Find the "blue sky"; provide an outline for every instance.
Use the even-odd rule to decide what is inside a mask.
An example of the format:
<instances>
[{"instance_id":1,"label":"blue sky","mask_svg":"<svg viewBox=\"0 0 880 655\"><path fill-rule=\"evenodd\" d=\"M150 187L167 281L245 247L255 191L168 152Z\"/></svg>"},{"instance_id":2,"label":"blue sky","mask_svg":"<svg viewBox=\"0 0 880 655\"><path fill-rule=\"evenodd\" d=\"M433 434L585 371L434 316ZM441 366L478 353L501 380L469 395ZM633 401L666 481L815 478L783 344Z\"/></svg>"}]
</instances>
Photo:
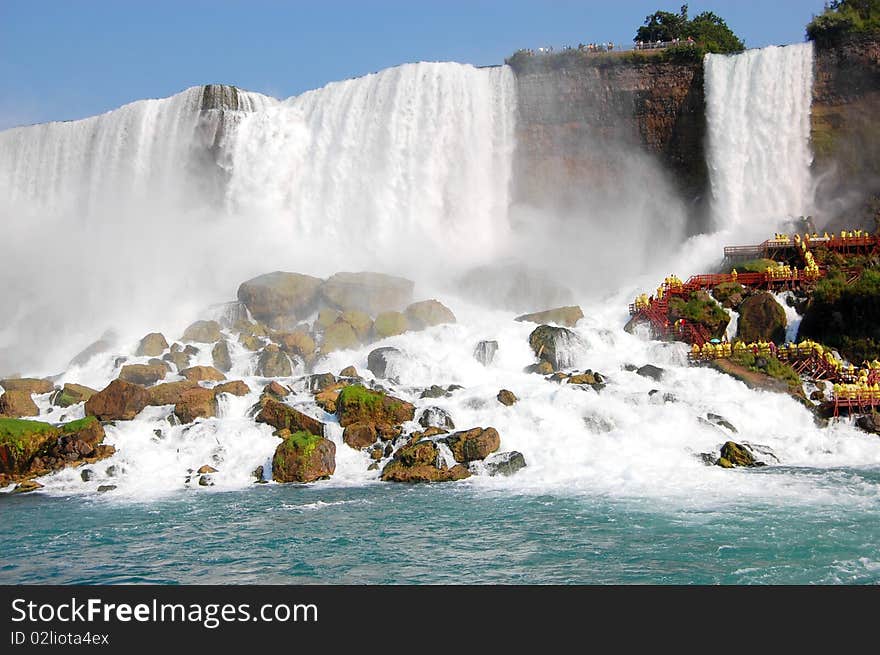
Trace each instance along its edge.
<instances>
[{"instance_id":1,"label":"blue sky","mask_svg":"<svg viewBox=\"0 0 880 655\"><path fill-rule=\"evenodd\" d=\"M610 41L630 44L636 29L656 8L677 12L682 0L535 0L353 1L294 2L250 1L82 0L78 1L0 0L0 129L42 121L74 119L101 113L140 98L168 96L195 84L222 82L284 98L335 80L358 76L401 63L422 60L458 61L480 65L497 64L518 48ZM706 0L689 2L691 15L707 9L721 15L750 47L803 42L804 25L823 8L825 0Z\"/></svg>"}]
</instances>

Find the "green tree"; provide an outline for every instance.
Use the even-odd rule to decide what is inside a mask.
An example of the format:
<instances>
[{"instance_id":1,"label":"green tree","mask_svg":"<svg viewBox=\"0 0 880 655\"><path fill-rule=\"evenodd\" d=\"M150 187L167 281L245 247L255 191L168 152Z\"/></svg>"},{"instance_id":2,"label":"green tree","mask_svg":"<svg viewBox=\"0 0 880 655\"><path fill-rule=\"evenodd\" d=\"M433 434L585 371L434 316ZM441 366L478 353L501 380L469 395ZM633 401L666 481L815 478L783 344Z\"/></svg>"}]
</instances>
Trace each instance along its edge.
<instances>
[{"instance_id":1,"label":"green tree","mask_svg":"<svg viewBox=\"0 0 880 655\"><path fill-rule=\"evenodd\" d=\"M850 35L857 34L867 34L880 32L880 0L833 0L826 4L823 13L814 17L806 27L806 37L820 45L833 44Z\"/></svg>"},{"instance_id":2,"label":"green tree","mask_svg":"<svg viewBox=\"0 0 880 655\"><path fill-rule=\"evenodd\" d=\"M685 3L678 14L662 11L658 11L646 17L644 25L638 28L634 41L653 42L659 41L667 42L692 38L700 52L725 53L741 52L745 46L741 39L737 37L722 18L712 12L702 12L690 20L688 15L689 7Z\"/></svg>"},{"instance_id":3,"label":"green tree","mask_svg":"<svg viewBox=\"0 0 880 655\"><path fill-rule=\"evenodd\" d=\"M686 4L681 7L679 14L663 11L658 11L646 17L644 25L638 28L634 41L653 42L659 41L668 42L681 37L683 28L688 23L688 5Z\"/></svg>"}]
</instances>

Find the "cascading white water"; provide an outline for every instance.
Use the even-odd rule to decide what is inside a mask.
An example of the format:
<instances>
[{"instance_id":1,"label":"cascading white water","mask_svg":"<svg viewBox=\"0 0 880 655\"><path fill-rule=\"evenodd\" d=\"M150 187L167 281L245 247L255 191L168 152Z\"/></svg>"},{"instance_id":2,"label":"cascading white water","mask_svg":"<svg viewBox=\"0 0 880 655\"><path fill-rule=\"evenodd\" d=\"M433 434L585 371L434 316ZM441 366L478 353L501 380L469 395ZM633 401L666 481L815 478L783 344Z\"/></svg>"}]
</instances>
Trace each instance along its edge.
<instances>
[{"instance_id":1,"label":"cascading white water","mask_svg":"<svg viewBox=\"0 0 880 655\"><path fill-rule=\"evenodd\" d=\"M812 158L809 141L813 58L813 45L808 43L780 47L773 46L736 55L707 55L704 62L708 133L708 153L715 223L718 228L753 225L767 228L788 218L806 215L810 211L812 187L810 168Z\"/></svg>"}]
</instances>

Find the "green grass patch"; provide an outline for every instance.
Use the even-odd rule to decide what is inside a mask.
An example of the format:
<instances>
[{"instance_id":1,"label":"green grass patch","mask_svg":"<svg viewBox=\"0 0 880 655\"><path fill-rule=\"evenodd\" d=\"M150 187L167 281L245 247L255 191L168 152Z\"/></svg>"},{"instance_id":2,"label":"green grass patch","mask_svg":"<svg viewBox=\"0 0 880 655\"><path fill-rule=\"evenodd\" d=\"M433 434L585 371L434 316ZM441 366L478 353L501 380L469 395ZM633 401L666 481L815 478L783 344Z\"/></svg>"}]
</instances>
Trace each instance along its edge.
<instances>
[{"instance_id":1,"label":"green grass patch","mask_svg":"<svg viewBox=\"0 0 880 655\"><path fill-rule=\"evenodd\" d=\"M350 385L341 390L339 396L338 403L348 406L358 405L372 411L378 408L383 402L385 395L384 393L368 389L361 385Z\"/></svg>"},{"instance_id":2,"label":"green grass patch","mask_svg":"<svg viewBox=\"0 0 880 655\"><path fill-rule=\"evenodd\" d=\"M9 446L18 453L22 453L31 443L34 437L40 436L58 430L50 424L42 422L10 418L0 418L0 444Z\"/></svg>"},{"instance_id":3,"label":"green grass patch","mask_svg":"<svg viewBox=\"0 0 880 655\"><path fill-rule=\"evenodd\" d=\"M777 264L774 260L765 258L744 261L730 267L728 273L735 269L736 269L738 273L748 272L755 273L762 273L771 268L776 267Z\"/></svg>"},{"instance_id":4,"label":"green grass patch","mask_svg":"<svg viewBox=\"0 0 880 655\"><path fill-rule=\"evenodd\" d=\"M60 426L63 433L70 434L83 430L93 424L98 422L97 418L93 416L89 416L82 419L75 420Z\"/></svg>"},{"instance_id":5,"label":"green grass patch","mask_svg":"<svg viewBox=\"0 0 880 655\"><path fill-rule=\"evenodd\" d=\"M794 369L772 356L758 355L748 352L735 352L730 359L734 362L749 369L750 371L767 375L770 377L786 382L791 389L799 389L801 385L801 379ZM759 359L763 359L767 364L763 367L757 365Z\"/></svg>"}]
</instances>

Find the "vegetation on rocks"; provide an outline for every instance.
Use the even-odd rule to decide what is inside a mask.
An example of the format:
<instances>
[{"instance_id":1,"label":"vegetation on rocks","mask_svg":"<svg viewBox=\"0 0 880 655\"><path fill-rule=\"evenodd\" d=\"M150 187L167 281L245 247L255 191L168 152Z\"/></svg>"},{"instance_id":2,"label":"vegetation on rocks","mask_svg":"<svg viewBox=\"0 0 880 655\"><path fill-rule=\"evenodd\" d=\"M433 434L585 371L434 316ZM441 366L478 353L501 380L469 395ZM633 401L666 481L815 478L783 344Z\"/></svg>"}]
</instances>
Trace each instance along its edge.
<instances>
[{"instance_id":1,"label":"vegetation on rocks","mask_svg":"<svg viewBox=\"0 0 880 655\"><path fill-rule=\"evenodd\" d=\"M676 296L669 299L669 317L671 321L682 319L703 325L713 336L718 337L723 335L730 319L726 312L722 308L709 294L703 291L690 292L687 299Z\"/></svg>"},{"instance_id":2,"label":"vegetation on rocks","mask_svg":"<svg viewBox=\"0 0 880 655\"><path fill-rule=\"evenodd\" d=\"M851 36L860 35L880 35L880 0L832 0L827 3L823 12L812 19L806 27L807 38L814 41L820 46L832 46Z\"/></svg>"},{"instance_id":3,"label":"vegetation on rocks","mask_svg":"<svg viewBox=\"0 0 880 655\"><path fill-rule=\"evenodd\" d=\"M284 483L293 482L306 483L330 477L335 472L335 444L329 440L306 431L298 431L283 430L278 434L283 440L277 447L272 460L273 480Z\"/></svg>"}]
</instances>

